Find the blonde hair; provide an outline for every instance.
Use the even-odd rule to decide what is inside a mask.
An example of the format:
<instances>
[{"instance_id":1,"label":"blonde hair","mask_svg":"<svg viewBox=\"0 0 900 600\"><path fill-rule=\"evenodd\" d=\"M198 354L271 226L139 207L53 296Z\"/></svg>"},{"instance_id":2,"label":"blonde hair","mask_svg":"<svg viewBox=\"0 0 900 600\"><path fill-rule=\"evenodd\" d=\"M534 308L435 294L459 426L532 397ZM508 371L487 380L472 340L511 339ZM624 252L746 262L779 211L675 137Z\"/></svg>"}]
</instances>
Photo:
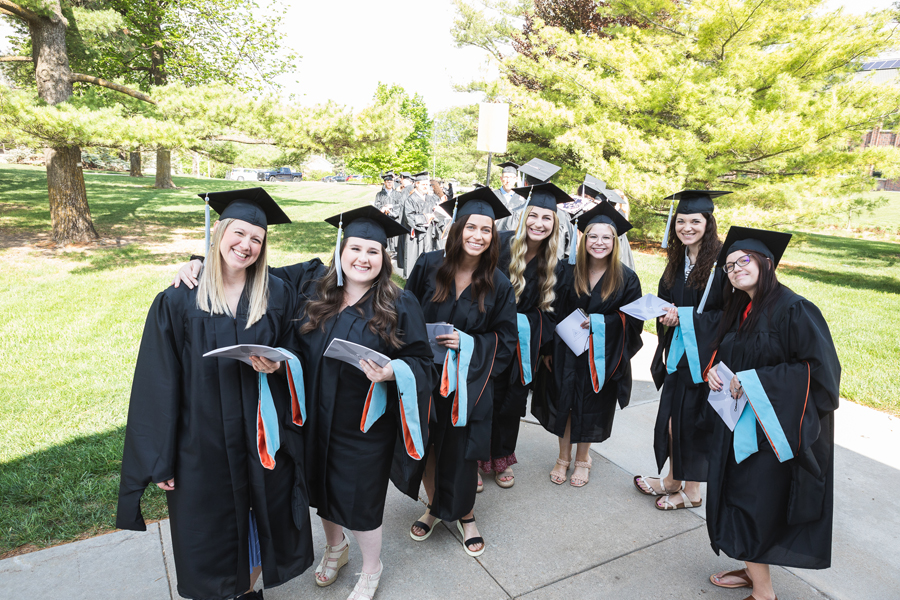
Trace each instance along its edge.
<instances>
[{"instance_id":1,"label":"blonde hair","mask_svg":"<svg viewBox=\"0 0 900 600\"><path fill-rule=\"evenodd\" d=\"M613 241L613 249L607 257L607 268L601 290L601 298L604 302L624 284L624 272L620 257L620 247L616 227L607 223L597 223L586 227L585 231L578 243L575 270L575 290L578 295L586 295L590 293L589 257L586 248L586 241L588 233L595 227L599 225L605 225L611 229Z\"/></svg>"},{"instance_id":2,"label":"blonde hair","mask_svg":"<svg viewBox=\"0 0 900 600\"><path fill-rule=\"evenodd\" d=\"M227 228L236 219L224 219L219 221L211 236L209 253L204 262L204 267L200 275L196 301L198 308L211 314L223 314L232 315L226 299L224 281L222 274L223 266L219 246ZM250 284L249 299L249 307L246 330L263 317L267 308L269 290L268 285L268 273L266 257L266 239L264 238L258 259L246 269Z\"/></svg>"},{"instance_id":3,"label":"blonde hair","mask_svg":"<svg viewBox=\"0 0 900 600\"><path fill-rule=\"evenodd\" d=\"M538 305L539 309L546 312L553 312L553 303L556 297L555 293L556 277L555 269L558 261L557 252L559 240L559 225L557 213L553 210L553 229L551 234L542 241L536 259L538 263L538 276L541 283L540 288L540 299ZM510 247L511 257L509 268L510 278L514 291L517 304L525 288L526 282L524 276L526 265L525 256L527 252L527 245L526 220L534 207L528 207L521 217Z\"/></svg>"}]
</instances>

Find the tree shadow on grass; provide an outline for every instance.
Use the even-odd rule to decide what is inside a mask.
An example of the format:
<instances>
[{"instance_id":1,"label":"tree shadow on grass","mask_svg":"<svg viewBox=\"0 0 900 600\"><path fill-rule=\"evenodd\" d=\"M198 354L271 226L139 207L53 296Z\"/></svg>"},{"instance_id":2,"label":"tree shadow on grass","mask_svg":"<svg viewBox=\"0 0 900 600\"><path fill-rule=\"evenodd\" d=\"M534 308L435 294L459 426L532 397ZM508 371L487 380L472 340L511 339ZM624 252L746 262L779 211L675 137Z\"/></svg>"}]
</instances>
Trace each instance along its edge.
<instances>
[{"instance_id":1,"label":"tree shadow on grass","mask_svg":"<svg viewBox=\"0 0 900 600\"><path fill-rule=\"evenodd\" d=\"M43 547L114 529L124 435L124 426L114 430L82 437L0 464L0 495L3 499L0 509L0 555L28 543ZM142 509L146 520L163 519L167 513L164 493L151 485L143 500Z\"/></svg>"},{"instance_id":2,"label":"tree shadow on grass","mask_svg":"<svg viewBox=\"0 0 900 600\"><path fill-rule=\"evenodd\" d=\"M900 294L900 279L888 276L875 276L867 275L856 272L838 272L824 269L801 266L784 266L782 270L788 274L815 282L857 289L866 289L896 294Z\"/></svg>"},{"instance_id":3,"label":"tree shadow on grass","mask_svg":"<svg viewBox=\"0 0 900 600\"><path fill-rule=\"evenodd\" d=\"M144 265L174 265L188 261L189 256L182 253L153 253L146 249L136 245L128 245L120 247L95 249L90 252L72 252L64 253L61 257L88 263L71 270L71 273L80 275Z\"/></svg>"},{"instance_id":4,"label":"tree shadow on grass","mask_svg":"<svg viewBox=\"0 0 900 600\"><path fill-rule=\"evenodd\" d=\"M900 244L807 233L796 233L786 255L786 263L780 268L785 273L815 282L857 289L865 289L900 294L900 278L891 275L871 274L873 270L895 269L900 262ZM805 264L790 264L793 259Z\"/></svg>"}]
</instances>

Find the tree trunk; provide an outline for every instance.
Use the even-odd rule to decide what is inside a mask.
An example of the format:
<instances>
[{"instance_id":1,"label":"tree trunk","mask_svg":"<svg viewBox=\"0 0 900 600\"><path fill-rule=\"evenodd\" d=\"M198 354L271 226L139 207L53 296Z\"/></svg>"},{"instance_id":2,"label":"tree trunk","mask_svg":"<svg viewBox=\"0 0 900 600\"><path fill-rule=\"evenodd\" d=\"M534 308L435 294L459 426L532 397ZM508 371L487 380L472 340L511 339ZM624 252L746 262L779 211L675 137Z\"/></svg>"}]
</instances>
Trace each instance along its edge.
<instances>
[{"instance_id":1,"label":"tree trunk","mask_svg":"<svg viewBox=\"0 0 900 600\"><path fill-rule=\"evenodd\" d=\"M86 241L98 238L90 215L82 169L80 148L76 146L64 146L45 150L48 192L52 227L52 239L58 243L73 241ZM52 105L67 101L72 94L71 72L66 51L66 21L62 18L59 0L51 0L47 6L52 12L50 16L29 20L38 97Z\"/></svg>"},{"instance_id":2,"label":"tree trunk","mask_svg":"<svg viewBox=\"0 0 900 600\"><path fill-rule=\"evenodd\" d=\"M141 152L129 152L130 169L129 174L132 177L143 177L141 159Z\"/></svg>"},{"instance_id":3,"label":"tree trunk","mask_svg":"<svg viewBox=\"0 0 900 600\"><path fill-rule=\"evenodd\" d=\"M200 177L200 156L196 153L192 153L192 175L196 177Z\"/></svg>"},{"instance_id":4,"label":"tree trunk","mask_svg":"<svg viewBox=\"0 0 900 600\"><path fill-rule=\"evenodd\" d=\"M93 226L87 201L82 168L80 160L81 151L78 145L45 149L45 155L53 240L58 243L91 241L99 237Z\"/></svg>"},{"instance_id":5,"label":"tree trunk","mask_svg":"<svg viewBox=\"0 0 900 600\"><path fill-rule=\"evenodd\" d=\"M157 151L155 188L160 189L173 189L176 187L172 181L171 170L171 150L159 149Z\"/></svg>"}]
</instances>

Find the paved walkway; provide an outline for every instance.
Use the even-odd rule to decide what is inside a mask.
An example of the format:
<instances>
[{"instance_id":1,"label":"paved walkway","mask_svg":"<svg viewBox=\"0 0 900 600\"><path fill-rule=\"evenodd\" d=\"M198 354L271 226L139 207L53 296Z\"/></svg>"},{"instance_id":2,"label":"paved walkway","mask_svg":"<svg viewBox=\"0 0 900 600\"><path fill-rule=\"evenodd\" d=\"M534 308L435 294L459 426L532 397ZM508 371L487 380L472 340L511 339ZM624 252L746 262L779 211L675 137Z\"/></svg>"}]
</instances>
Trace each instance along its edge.
<instances>
[{"instance_id":1,"label":"paved walkway","mask_svg":"<svg viewBox=\"0 0 900 600\"><path fill-rule=\"evenodd\" d=\"M455 524L440 524L428 542L413 543L406 531L423 512L423 506L390 489L385 516L384 565L378 599L569 599L573 598L676 599L700 597L740 600L748 595L747 590L722 590L708 583L709 573L738 566L737 562L710 551L702 508L664 513L653 508L653 499L637 493L631 481L633 474L653 474L652 432L658 395L650 382L648 366L656 338L645 334L645 349L634 360L636 380L632 405L617 414L612 439L594 446L591 482L583 489L552 485L547 477L557 454L557 441L536 424L522 423L514 488L503 490L488 478L475 506L481 532L489 544L486 553L476 560L465 555ZM781 600L833 599L900 599L900 420L845 401L838 413L837 430L833 567L825 571L773 568L773 579ZM107 599L177 600L167 520L141 533L117 532L0 561L0 599L82 600ZM264 592L267 600L306 598L344 600L352 589L361 558L353 544L349 564L335 584L325 589L314 586L312 570L283 586ZM315 546L320 550L325 540L314 520Z\"/></svg>"}]
</instances>

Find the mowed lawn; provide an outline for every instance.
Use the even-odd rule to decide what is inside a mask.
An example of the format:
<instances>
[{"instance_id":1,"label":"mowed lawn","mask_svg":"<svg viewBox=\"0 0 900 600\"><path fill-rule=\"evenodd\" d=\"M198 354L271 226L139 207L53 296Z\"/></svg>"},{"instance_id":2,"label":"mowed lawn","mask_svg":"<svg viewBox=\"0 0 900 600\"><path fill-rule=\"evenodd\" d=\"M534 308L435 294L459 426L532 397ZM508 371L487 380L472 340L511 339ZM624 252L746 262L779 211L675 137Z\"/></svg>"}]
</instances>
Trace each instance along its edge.
<instances>
[{"instance_id":1,"label":"mowed lawn","mask_svg":"<svg viewBox=\"0 0 900 600\"><path fill-rule=\"evenodd\" d=\"M0 335L0 545L0 555L27 544L44 546L113 528L123 434L134 363L146 313L154 296L168 285L176 269L192 253L203 253L203 203L196 193L237 188L236 182L176 177L177 190L153 190L151 178L137 180L118 174L87 173L86 180L93 218L103 243L59 251L48 248L49 214L43 169L0 166ZM842 396L896 414L900 413L900 385L893 376L900 359L896 333L889 325L900 299L900 244L798 233L778 271L782 281L820 306L831 326L843 365ZM371 201L378 187L312 183L265 185L295 223L270 229L270 264L280 265L325 255L334 247L334 229L321 221L327 216ZM644 291L655 292L664 261L660 254L634 253ZM165 517L164 497L155 487L144 496L145 518Z\"/></svg>"}]
</instances>

